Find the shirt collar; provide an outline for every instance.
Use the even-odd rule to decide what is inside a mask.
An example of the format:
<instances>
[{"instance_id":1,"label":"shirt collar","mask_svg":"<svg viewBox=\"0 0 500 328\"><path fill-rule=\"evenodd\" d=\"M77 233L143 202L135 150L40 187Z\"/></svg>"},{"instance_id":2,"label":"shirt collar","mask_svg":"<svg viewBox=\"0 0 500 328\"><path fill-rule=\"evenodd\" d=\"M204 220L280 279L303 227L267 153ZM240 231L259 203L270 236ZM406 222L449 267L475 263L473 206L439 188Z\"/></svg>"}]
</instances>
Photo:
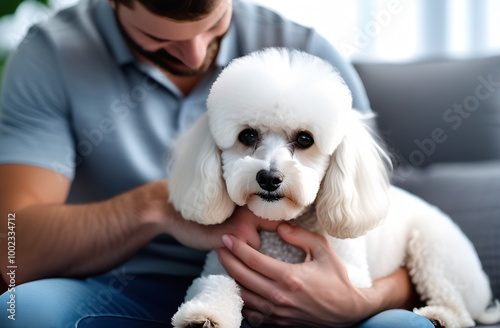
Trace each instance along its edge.
<instances>
[{"instance_id":1,"label":"shirt collar","mask_svg":"<svg viewBox=\"0 0 500 328\"><path fill-rule=\"evenodd\" d=\"M230 61L239 56L237 36L235 25L232 20L229 28L227 33L223 39L220 46L219 52L215 61L215 65L223 68L228 65Z\"/></svg>"},{"instance_id":2,"label":"shirt collar","mask_svg":"<svg viewBox=\"0 0 500 328\"><path fill-rule=\"evenodd\" d=\"M105 41L108 45L116 61L120 65L124 65L135 61L135 57L130 50L122 36L118 27L115 16L110 4L107 0L98 0L97 2L95 19L98 27Z\"/></svg>"}]
</instances>

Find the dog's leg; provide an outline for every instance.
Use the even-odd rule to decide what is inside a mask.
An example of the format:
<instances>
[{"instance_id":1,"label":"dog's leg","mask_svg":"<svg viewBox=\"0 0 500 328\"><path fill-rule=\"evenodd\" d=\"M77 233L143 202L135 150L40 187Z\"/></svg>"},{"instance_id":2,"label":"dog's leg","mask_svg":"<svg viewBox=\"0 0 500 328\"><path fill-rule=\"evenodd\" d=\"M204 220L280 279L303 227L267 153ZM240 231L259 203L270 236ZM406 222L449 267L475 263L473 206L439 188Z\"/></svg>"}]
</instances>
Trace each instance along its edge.
<instances>
[{"instance_id":1,"label":"dog's leg","mask_svg":"<svg viewBox=\"0 0 500 328\"><path fill-rule=\"evenodd\" d=\"M185 301L172 318L172 325L176 328L236 328L240 327L242 319L241 312L243 305L238 286L234 280L226 275L223 268L218 261L216 252L212 251L207 257L204 271L202 277L195 279L187 291Z\"/></svg>"},{"instance_id":2,"label":"dog's leg","mask_svg":"<svg viewBox=\"0 0 500 328\"><path fill-rule=\"evenodd\" d=\"M446 259L446 254L442 251L447 249L447 245L437 245L435 237L427 238L431 236L427 236L420 231L416 230L411 233L408 248L408 261L407 266L418 293L426 302L426 306L414 310L414 312L427 318L433 322L437 327L473 327L475 324L468 311L464 302L463 297L460 292L460 288L465 288L464 281L459 281L460 274L458 272L455 281L450 281L448 271L454 269L448 265Z\"/></svg>"}]
</instances>

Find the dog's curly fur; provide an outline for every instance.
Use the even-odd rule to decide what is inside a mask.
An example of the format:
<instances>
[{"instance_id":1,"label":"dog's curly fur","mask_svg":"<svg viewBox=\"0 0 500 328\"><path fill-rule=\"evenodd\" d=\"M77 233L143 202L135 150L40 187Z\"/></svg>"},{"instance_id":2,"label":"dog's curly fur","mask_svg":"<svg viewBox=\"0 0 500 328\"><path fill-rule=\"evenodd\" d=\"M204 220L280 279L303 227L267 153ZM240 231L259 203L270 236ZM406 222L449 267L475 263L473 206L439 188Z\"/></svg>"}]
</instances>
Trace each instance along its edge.
<instances>
[{"instance_id":1,"label":"dog's curly fur","mask_svg":"<svg viewBox=\"0 0 500 328\"><path fill-rule=\"evenodd\" d=\"M370 287L373 280L390 274L403 264L408 267L412 280L426 305L414 311L446 327L468 327L474 325L474 320L484 323L494 323L500 321L500 305L497 301L488 308L492 298L489 282L472 244L448 216L416 197L389 184L390 167L389 159L364 122L366 118L353 109L351 93L335 68L323 60L299 51L270 48L235 60L221 73L211 90L207 103L207 112L178 143L169 187L170 200L184 218L203 224L219 224L231 215L236 206L246 206L258 216L271 220L285 220L327 236L348 269L349 277L356 287ZM187 292L186 300L172 319L173 326L181 328L194 325L234 328L240 327L242 302L236 283L227 276L213 252L208 256L202 277L196 279ZM261 252L288 262L303 261L303 251L285 244L275 233L262 233Z\"/></svg>"}]
</instances>

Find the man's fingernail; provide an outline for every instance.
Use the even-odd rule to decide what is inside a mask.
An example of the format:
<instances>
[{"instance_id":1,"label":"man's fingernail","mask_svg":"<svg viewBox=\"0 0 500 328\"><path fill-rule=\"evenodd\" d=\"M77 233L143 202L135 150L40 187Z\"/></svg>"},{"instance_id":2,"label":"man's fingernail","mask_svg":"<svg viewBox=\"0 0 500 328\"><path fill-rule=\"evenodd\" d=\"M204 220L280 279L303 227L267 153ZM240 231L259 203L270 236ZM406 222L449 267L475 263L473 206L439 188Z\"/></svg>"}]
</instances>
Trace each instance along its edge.
<instances>
[{"instance_id":1,"label":"man's fingernail","mask_svg":"<svg viewBox=\"0 0 500 328\"><path fill-rule=\"evenodd\" d=\"M222 241L225 247L229 249L230 250L232 249L233 245L233 243L231 239L228 235L223 235L222 237Z\"/></svg>"}]
</instances>

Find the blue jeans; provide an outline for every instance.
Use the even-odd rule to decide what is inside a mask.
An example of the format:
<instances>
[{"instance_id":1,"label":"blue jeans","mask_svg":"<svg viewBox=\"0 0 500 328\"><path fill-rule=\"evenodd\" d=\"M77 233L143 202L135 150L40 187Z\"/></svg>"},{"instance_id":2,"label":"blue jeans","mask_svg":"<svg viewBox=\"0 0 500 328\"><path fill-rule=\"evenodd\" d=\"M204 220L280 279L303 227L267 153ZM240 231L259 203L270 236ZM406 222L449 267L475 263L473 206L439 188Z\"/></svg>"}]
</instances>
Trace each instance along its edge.
<instances>
[{"instance_id":1,"label":"blue jeans","mask_svg":"<svg viewBox=\"0 0 500 328\"><path fill-rule=\"evenodd\" d=\"M144 275L136 276L127 274L123 271L116 270L102 276L81 280L60 278L40 280L20 285L15 287L14 299L9 291L0 296L0 303L2 307L0 314L0 327L19 328L68 328L72 327L83 328L119 327L124 328L137 328L170 327L170 319L183 299L185 291L191 282L192 278L175 278L156 275ZM362 328L382 327L386 328L395 327L433 327L430 321L409 311L399 310L391 310L379 314L367 320L358 326Z\"/></svg>"}]
</instances>

